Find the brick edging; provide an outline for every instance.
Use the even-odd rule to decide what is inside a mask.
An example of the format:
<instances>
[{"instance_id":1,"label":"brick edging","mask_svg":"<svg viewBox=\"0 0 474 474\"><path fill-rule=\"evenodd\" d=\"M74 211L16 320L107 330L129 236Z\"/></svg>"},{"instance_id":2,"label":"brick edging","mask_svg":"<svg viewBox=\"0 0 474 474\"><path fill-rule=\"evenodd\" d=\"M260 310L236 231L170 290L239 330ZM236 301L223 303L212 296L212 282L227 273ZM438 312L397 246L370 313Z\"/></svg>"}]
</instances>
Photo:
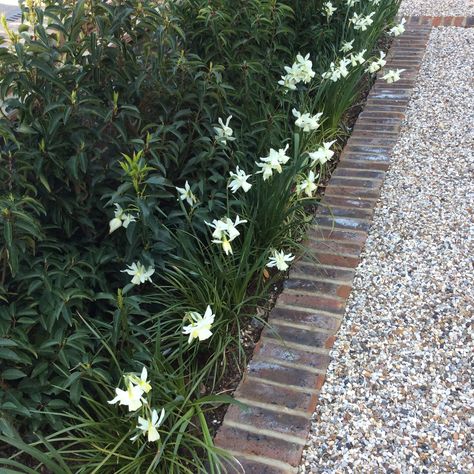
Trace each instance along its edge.
<instances>
[{"instance_id":1,"label":"brick edging","mask_svg":"<svg viewBox=\"0 0 474 474\"><path fill-rule=\"evenodd\" d=\"M420 25L436 27L443 26L466 27L474 27L474 16L404 16L407 21L407 25Z\"/></svg>"},{"instance_id":2,"label":"brick edging","mask_svg":"<svg viewBox=\"0 0 474 474\"><path fill-rule=\"evenodd\" d=\"M296 473L311 425L311 418L316 408L318 393L324 382L327 367L330 361L329 353L342 320L352 285L354 275L372 221L372 217L390 161L391 151L396 142L423 58L434 21L416 20L412 16L407 23L405 33L394 40L388 55L385 69L406 69L400 81L389 85L379 76L367 97L367 102L341 155L340 161L328 184L307 237L307 242L312 259L302 259L293 265L283 290L269 316L270 327L265 328L251 360L234 396L245 404L245 408L234 405L229 408L215 439L216 445L231 452L241 464L246 474L287 474Z\"/></svg>"}]
</instances>

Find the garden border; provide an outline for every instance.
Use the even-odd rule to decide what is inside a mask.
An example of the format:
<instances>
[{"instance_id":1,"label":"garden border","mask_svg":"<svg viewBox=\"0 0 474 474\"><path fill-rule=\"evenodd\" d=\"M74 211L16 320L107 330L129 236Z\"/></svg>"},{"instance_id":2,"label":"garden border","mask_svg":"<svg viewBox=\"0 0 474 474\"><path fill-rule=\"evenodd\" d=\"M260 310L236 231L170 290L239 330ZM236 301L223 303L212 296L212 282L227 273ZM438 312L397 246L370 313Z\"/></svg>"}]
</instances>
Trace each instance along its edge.
<instances>
[{"instance_id":1,"label":"garden border","mask_svg":"<svg viewBox=\"0 0 474 474\"><path fill-rule=\"evenodd\" d=\"M269 317L270 327L265 328L254 350L253 356L233 396L246 406L230 405L215 439L216 446L225 449L235 456L246 474L293 474L297 472L317 402L318 393L324 383L326 371L330 361L329 353L334 343L352 287L353 278L366 240L385 175L390 165L391 151L396 143L423 58L432 28L439 26L474 27L474 17L449 17L414 16L406 18L406 33L394 40L388 54L385 69L405 69L400 81L388 85L379 75L367 98L366 106L358 118L338 164L327 185L306 242L313 260L301 260L292 265L288 279Z\"/></svg>"}]
</instances>

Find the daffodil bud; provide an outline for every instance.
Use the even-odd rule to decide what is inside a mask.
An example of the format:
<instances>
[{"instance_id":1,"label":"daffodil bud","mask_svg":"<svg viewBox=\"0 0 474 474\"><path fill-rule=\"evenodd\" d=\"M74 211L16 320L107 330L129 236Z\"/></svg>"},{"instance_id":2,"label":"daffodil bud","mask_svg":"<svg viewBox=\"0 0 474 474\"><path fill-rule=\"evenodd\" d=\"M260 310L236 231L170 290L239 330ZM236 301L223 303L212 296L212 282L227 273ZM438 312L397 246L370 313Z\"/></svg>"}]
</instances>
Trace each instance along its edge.
<instances>
[{"instance_id":1,"label":"daffodil bud","mask_svg":"<svg viewBox=\"0 0 474 474\"><path fill-rule=\"evenodd\" d=\"M109 221L109 229L110 227L109 234L110 234L122 226L122 220L119 218L116 217Z\"/></svg>"}]
</instances>

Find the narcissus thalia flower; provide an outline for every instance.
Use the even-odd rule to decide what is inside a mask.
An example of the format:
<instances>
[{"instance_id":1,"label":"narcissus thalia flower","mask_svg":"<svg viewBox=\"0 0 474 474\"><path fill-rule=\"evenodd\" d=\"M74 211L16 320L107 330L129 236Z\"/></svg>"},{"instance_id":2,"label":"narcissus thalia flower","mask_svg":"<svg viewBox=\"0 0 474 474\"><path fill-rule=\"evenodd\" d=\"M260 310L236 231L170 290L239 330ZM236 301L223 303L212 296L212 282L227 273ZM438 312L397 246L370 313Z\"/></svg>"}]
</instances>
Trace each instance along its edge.
<instances>
[{"instance_id":1,"label":"narcissus thalia flower","mask_svg":"<svg viewBox=\"0 0 474 474\"><path fill-rule=\"evenodd\" d=\"M289 267L288 263L292 261L295 257L290 253L286 254L282 251L278 252L277 250L273 250L272 257L269 258L269 261L266 266L269 267L275 267L281 271L286 271Z\"/></svg>"},{"instance_id":2,"label":"narcissus thalia flower","mask_svg":"<svg viewBox=\"0 0 474 474\"><path fill-rule=\"evenodd\" d=\"M324 142L322 147L321 145L315 152L308 152L313 165L318 162L322 165L324 164L333 157L334 153L330 148L335 142L335 140L330 142Z\"/></svg>"},{"instance_id":3,"label":"narcissus thalia flower","mask_svg":"<svg viewBox=\"0 0 474 474\"><path fill-rule=\"evenodd\" d=\"M177 190L179 194L179 198L178 199L182 201L186 200L187 203L191 206L192 206L197 202L197 198L196 197L193 193L189 184L186 180L184 188L176 187L176 191Z\"/></svg>"},{"instance_id":4,"label":"narcissus thalia flower","mask_svg":"<svg viewBox=\"0 0 474 474\"><path fill-rule=\"evenodd\" d=\"M148 373L146 367L143 367L142 371L139 378L137 375L133 374L128 375L128 381L137 386L145 393L149 393L152 389L152 388L148 380Z\"/></svg>"},{"instance_id":5,"label":"narcissus thalia flower","mask_svg":"<svg viewBox=\"0 0 474 474\"><path fill-rule=\"evenodd\" d=\"M273 175L273 171L280 173L282 172L282 165L286 164L289 161L290 157L286 155L286 153L289 147L289 144L287 144L284 149L279 149L278 151L272 148L269 153L267 157L260 157L260 163L256 163L258 167L263 168L256 174L263 173L263 180L265 181Z\"/></svg>"},{"instance_id":6,"label":"narcissus thalia flower","mask_svg":"<svg viewBox=\"0 0 474 474\"><path fill-rule=\"evenodd\" d=\"M399 69L395 70L390 70L381 78L387 81L387 83L391 83L396 82L399 80L400 80L400 74L406 69Z\"/></svg>"},{"instance_id":7,"label":"narcissus thalia flower","mask_svg":"<svg viewBox=\"0 0 474 474\"><path fill-rule=\"evenodd\" d=\"M295 118L296 118L295 125L303 129L304 132L307 132L318 129L320 125L319 121L323 113L318 113L315 115L311 116L310 113L302 113L293 108L292 113Z\"/></svg>"},{"instance_id":8,"label":"narcissus thalia flower","mask_svg":"<svg viewBox=\"0 0 474 474\"><path fill-rule=\"evenodd\" d=\"M247 180L252 176L249 174L247 174L237 166L236 168L236 172L230 172L230 176L232 179L228 185L228 186L234 194L238 189L242 188L244 192L248 192L252 186Z\"/></svg>"},{"instance_id":9,"label":"narcissus thalia flower","mask_svg":"<svg viewBox=\"0 0 474 474\"><path fill-rule=\"evenodd\" d=\"M226 217L219 220L215 220L211 223L206 222L206 225L214 229L212 234L213 240L211 242L221 244L224 251L226 255L233 253L232 247L230 243L241 233L236 229L236 225L242 224L248 222L245 220L240 220L240 218L237 214L235 222L233 222L230 218Z\"/></svg>"},{"instance_id":10,"label":"narcissus thalia flower","mask_svg":"<svg viewBox=\"0 0 474 474\"><path fill-rule=\"evenodd\" d=\"M342 42L342 45L339 51L346 53L352 50L353 48L354 39L349 42L345 41Z\"/></svg>"},{"instance_id":11,"label":"narcissus thalia flower","mask_svg":"<svg viewBox=\"0 0 474 474\"><path fill-rule=\"evenodd\" d=\"M317 176L313 171L310 171L307 177L303 180L297 185L297 192L300 193L305 193L308 197L312 196L314 191L317 189L317 185L315 184L315 180L319 177L319 173Z\"/></svg>"},{"instance_id":12,"label":"narcissus thalia flower","mask_svg":"<svg viewBox=\"0 0 474 474\"><path fill-rule=\"evenodd\" d=\"M231 119L233 118L231 114L227 119L225 125L221 118L218 119L218 124L219 122L220 127L214 127L216 134L215 136L216 140L219 144L226 145L228 141L232 141L236 139L233 136L233 129L229 125Z\"/></svg>"},{"instance_id":13,"label":"narcissus thalia flower","mask_svg":"<svg viewBox=\"0 0 474 474\"><path fill-rule=\"evenodd\" d=\"M366 61L364 57L364 53L365 54L367 50L365 49L360 52L354 55L355 54L351 54L350 56L350 60L353 67L357 66L359 63L360 65L362 64Z\"/></svg>"},{"instance_id":14,"label":"narcissus thalia flower","mask_svg":"<svg viewBox=\"0 0 474 474\"><path fill-rule=\"evenodd\" d=\"M128 383L127 390L122 390L119 388L115 388L116 397L108 402L110 404L114 404L118 402L120 406L121 405L127 406L129 411L135 411L142 407L142 405L147 402L142 398L144 391L139 386Z\"/></svg>"},{"instance_id":15,"label":"narcissus thalia flower","mask_svg":"<svg viewBox=\"0 0 474 474\"><path fill-rule=\"evenodd\" d=\"M165 411L163 407L159 417L157 410L153 409L151 413L151 418L144 418L140 416L138 418L138 425L135 427L142 432L130 438L134 442L139 436L143 435L147 436L147 440L150 442L154 442L160 440L160 435L157 429L161 426L165 416Z\"/></svg>"},{"instance_id":16,"label":"narcissus thalia flower","mask_svg":"<svg viewBox=\"0 0 474 474\"><path fill-rule=\"evenodd\" d=\"M323 4L323 11L328 19L329 18L334 14L334 12L338 9L334 7L333 7L332 3L329 1Z\"/></svg>"},{"instance_id":17,"label":"narcissus thalia flower","mask_svg":"<svg viewBox=\"0 0 474 474\"><path fill-rule=\"evenodd\" d=\"M386 65L385 56L386 56L384 52L380 50L379 54L379 58L378 59L371 62L365 72L374 73L378 71Z\"/></svg>"},{"instance_id":18,"label":"narcissus thalia flower","mask_svg":"<svg viewBox=\"0 0 474 474\"><path fill-rule=\"evenodd\" d=\"M121 227L127 228L130 223L136 221L136 216L125 212L119 204L115 203L114 206L115 206L114 217L113 219L109 221L109 234Z\"/></svg>"},{"instance_id":19,"label":"narcissus thalia flower","mask_svg":"<svg viewBox=\"0 0 474 474\"><path fill-rule=\"evenodd\" d=\"M393 27L389 30L388 34L392 36L398 36L404 33L405 31L405 26L404 26L406 22L405 18L402 18L401 22L397 25Z\"/></svg>"},{"instance_id":20,"label":"narcissus thalia flower","mask_svg":"<svg viewBox=\"0 0 474 474\"><path fill-rule=\"evenodd\" d=\"M343 58L339 60L337 68L334 62L331 62L329 71L322 74L322 79L329 79L334 82L336 82L342 77L346 77L349 72L347 67L351 62L351 60L347 58Z\"/></svg>"},{"instance_id":21,"label":"narcissus thalia flower","mask_svg":"<svg viewBox=\"0 0 474 474\"><path fill-rule=\"evenodd\" d=\"M309 53L304 57L300 54L297 55L296 60L291 67L285 66L284 68L287 74L281 77L281 80L277 83L290 90L295 90L297 84L301 82L305 83L309 83L316 73L312 69L312 61L308 58L310 57Z\"/></svg>"},{"instance_id":22,"label":"narcissus thalia flower","mask_svg":"<svg viewBox=\"0 0 474 474\"><path fill-rule=\"evenodd\" d=\"M148 270L140 261L132 263L130 266L129 264L127 269L121 271L133 276L131 283L138 285L146 282L147 281L152 281L150 277L154 274L155 270L152 266L148 267Z\"/></svg>"},{"instance_id":23,"label":"narcissus thalia flower","mask_svg":"<svg viewBox=\"0 0 474 474\"><path fill-rule=\"evenodd\" d=\"M214 322L215 316L212 311L211 307L208 305L205 312L203 316L197 312L190 312L186 313L185 318L192 323L183 327L183 334L189 335L188 344L189 344L195 339L199 339L199 341L205 340L212 336L212 332L211 329Z\"/></svg>"},{"instance_id":24,"label":"narcissus thalia flower","mask_svg":"<svg viewBox=\"0 0 474 474\"><path fill-rule=\"evenodd\" d=\"M376 12L373 12L366 16L359 15L355 12L354 11L353 16L350 20L353 24L354 25L354 29L357 30L366 31L369 26L373 23L373 19L372 18L375 13Z\"/></svg>"}]
</instances>

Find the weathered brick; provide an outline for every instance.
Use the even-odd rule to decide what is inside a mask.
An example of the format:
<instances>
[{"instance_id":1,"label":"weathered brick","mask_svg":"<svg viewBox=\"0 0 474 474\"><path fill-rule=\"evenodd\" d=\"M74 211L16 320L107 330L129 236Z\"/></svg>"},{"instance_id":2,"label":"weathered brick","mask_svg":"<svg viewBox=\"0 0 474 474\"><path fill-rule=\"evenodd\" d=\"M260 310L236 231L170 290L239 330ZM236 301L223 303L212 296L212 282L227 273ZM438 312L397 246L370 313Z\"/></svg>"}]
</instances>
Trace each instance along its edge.
<instances>
[{"instance_id":1,"label":"weathered brick","mask_svg":"<svg viewBox=\"0 0 474 474\"><path fill-rule=\"evenodd\" d=\"M348 207L336 207L328 205L324 205L320 203L318 207L318 216L339 217L344 217L362 219L369 219L372 217L373 211L372 209L356 209Z\"/></svg>"},{"instance_id":2,"label":"weathered brick","mask_svg":"<svg viewBox=\"0 0 474 474\"><path fill-rule=\"evenodd\" d=\"M334 206L346 207L351 208L362 209L370 211L374 211L373 210L375 206L375 201L365 200L356 198L332 196L328 195L323 197L323 204L322 208Z\"/></svg>"},{"instance_id":3,"label":"weathered brick","mask_svg":"<svg viewBox=\"0 0 474 474\"><path fill-rule=\"evenodd\" d=\"M328 339L332 334L325 332L320 332L299 327L285 326L273 323L271 327L264 328L263 337L270 338L282 341L285 343L291 343L298 344L314 348L324 348Z\"/></svg>"},{"instance_id":4,"label":"weathered brick","mask_svg":"<svg viewBox=\"0 0 474 474\"><path fill-rule=\"evenodd\" d=\"M275 432L287 434L305 439L310 427L310 415L300 416L286 413L282 410L276 411L250 405L243 407L236 405L230 405L226 415L226 421L233 421L251 426L258 429L270 430Z\"/></svg>"},{"instance_id":5,"label":"weathered brick","mask_svg":"<svg viewBox=\"0 0 474 474\"><path fill-rule=\"evenodd\" d=\"M326 228L318 227L314 228L312 225L312 230L308 231L308 236L313 239L319 239L324 241L328 240L335 241L340 241L349 243L360 247L364 244L367 237L367 232L358 232L333 228Z\"/></svg>"},{"instance_id":6,"label":"weathered brick","mask_svg":"<svg viewBox=\"0 0 474 474\"><path fill-rule=\"evenodd\" d=\"M374 199L378 198L379 194L379 188L373 189L369 189L361 187L345 186L333 184L330 183L325 190L325 194L328 195L346 196L351 198Z\"/></svg>"},{"instance_id":7,"label":"weathered brick","mask_svg":"<svg viewBox=\"0 0 474 474\"><path fill-rule=\"evenodd\" d=\"M256 378L262 381L273 382L289 387L291 386L300 387L304 389L317 390L321 389L321 380L317 378L321 375L305 370L286 366L273 361L263 360L259 357L254 356L249 365L247 370L249 376Z\"/></svg>"},{"instance_id":8,"label":"weathered brick","mask_svg":"<svg viewBox=\"0 0 474 474\"><path fill-rule=\"evenodd\" d=\"M281 361L282 364L289 363L302 365L325 372L330 362L330 357L326 354L307 351L300 349L290 348L281 341L273 339L264 339L259 346L256 352L260 358L266 360L271 359L277 361ZM282 308L282 310L288 311L288 308ZM297 393L306 393L300 391ZM275 389L279 388L281 387L275 387ZM293 314L295 314L291 309ZM289 389L289 387L284 388Z\"/></svg>"},{"instance_id":9,"label":"weathered brick","mask_svg":"<svg viewBox=\"0 0 474 474\"><path fill-rule=\"evenodd\" d=\"M327 227L340 229L357 230L364 231L368 232L371 223L365 220L357 219L349 217L331 216L325 216L317 215L313 222L317 225Z\"/></svg>"},{"instance_id":10,"label":"weathered brick","mask_svg":"<svg viewBox=\"0 0 474 474\"><path fill-rule=\"evenodd\" d=\"M289 305L316 310L319 310L327 312L332 312L342 316L344 312L346 301L342 301L337 299L294 292L287 290L280 295L279 300L280 304Z\"/></svg>"},{"instance_id":11,"label":"weathered brick","mask_svg":"<svg viewBox=\"0 0 474 474\"><path fill-rule=\"evenodd\" d=\"M345 149L345 158L350 154L352 159L356 159L358 155L364 154L367 155L372 156L374 160L379 161L390 161L390 157L389 155L392 149L392 146L384 146L376 145L372 146L369 144L361 145L363 144L355 145L349 142ZM361 159L370 160L372 158L365 156Z\"/></svg>"},{"instance_id":12,"label":"weathered brick","mask_svg":"<svg viewBox=\"0 0 474 474\"><path fill-rule=\"evenodd\" d=\"M351 177L362 178L383 180L385 177L385 172L379 170L365 169L357 170L359 169L350 168L342 166L338 166L334 172L333 171L333 176L340 177Z\"/></svg>"},{"instance_id":13,"label":"weathered brick","mask_svg":"<svg viewBox=\"0 0 474 474\"><path fill-rule=\"evenodd\" d=\"M338 163L338 167L344 168L361 169L375 170L386 171L390 166L390 158L391 157L387 156L387 160L382 161L378 161L379 155L372 156L373 160L365 160L366 155L356 155L348 154Z\"/></svg>"},{"instance_id":14,"label":"weathered brick","mask_svg":"<svg viewBox=\"0 0 474 474\"><path fill-rule=\"evenodd\" d=\"M237 428L223 425L217 433L215 441L218 446L225 449L236 450L245 453L277 460L288 463L292 466L297 466L300 461L303 445L277 438L250 432Z\"/></svg>"},{"instance_id":15,"label":"weathered brick","mask_svg":"<svg viewBox=\"0 0 474 474\"><path fill-rule=\"evenodd\" d=\"M264 403L278 407L282 407L293 410L297 410L311 414L313 413L317 403L317 394L310 391L306 392L294 390L288 387L271 385L259 380L250 379L245 376L243 380L234 394L236 399L242 399L251 400ZM323 367L325 371L329 362ZM266 341L261 341L265 344L271 344ZM311 354L311 356L319 356L319 354Z\"/></svg>"},{"instance_id":16,"label":"weathered brick","mask_svg":"<svg viewBox=\"0 0 474 474\"><path fill-rule=\"evenodd\" d=\"M470 16L466 18L465 27L474 27L474 16Z\"/></svg>"},{"instance_id":17,"label":"weathered brick","mask_svg":"<svg viewBox=\"0 0 474 474\"><path fill-rule=\"evenodd\" d=\"M331 179L331 185L342 186L347 187L366 188L372 190L379 190L382 183L382 179L359 179L341 176L333 176Z\"/></svg>"},{"instance_id":18,"label":"weathered brick","mask_svg":"<svg viewBox=\"0 0 474 474\"><path fill-rule=\"evenodd\" d=\"M352 257L359 257L364 242L342 241L330 240L318 239L318 237L313 238L309 238L305 243L308 249L314 252L326 252L334 254ZM306 259L303 255L303 260L307 260Z\"/></svg>"},{"instance_id":19,"label":"weathered brick","mask_svg":"<svg viewBox=\"0 0 474 474\"><path fill-rule=\"evenodd\" d=\"M298 290L317 293L337 298L347 298L351 290L351 286L339 283L334 283L327 281L320 281L313 279L291 278L285 281L284 286L286 289Z\"/></svg>"},{"instance_id":20,"label":"weathered brick","mask_svg":"<svg viewBox=\"0 0 474 474\"><path fill-rule=\"evenodd\" d=\"M311 328L315 328L333 332L337 331L340 325L340 319L334 316L331 316L318 311L301 311L277 306L272 310L271 317L271 321L275 321L275 324L280 324L280 322L285 322L301 325L305 325Z\"/></svg>"},{"instance_id":21,"label":"weathered brick","mask_svg":"<svg viewBox=\"0 0 474 474\"><path fill-rule=\"evenodd\" d=\"M316 278L331 279L337 281L346 282L351 285L354 275L354 270L329 267L315 263L305 262L301 260L291 266L290 273L290 278L296 277L297 278L303 275L307 278Z\"/></svg>"}]
</instances>

